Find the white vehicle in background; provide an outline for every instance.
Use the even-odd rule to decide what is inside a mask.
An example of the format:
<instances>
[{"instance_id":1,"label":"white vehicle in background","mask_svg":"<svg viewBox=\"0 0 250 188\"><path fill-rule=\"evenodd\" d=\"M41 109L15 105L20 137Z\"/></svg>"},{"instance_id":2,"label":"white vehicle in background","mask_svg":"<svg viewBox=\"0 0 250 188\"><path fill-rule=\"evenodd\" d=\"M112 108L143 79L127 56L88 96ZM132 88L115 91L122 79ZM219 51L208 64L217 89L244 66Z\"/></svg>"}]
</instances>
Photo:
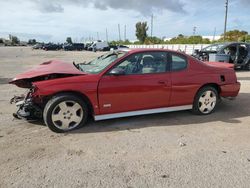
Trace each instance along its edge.
<instances>
[{"instance_id":1,"label":"white vehicle in background","mask_svg":"<svg viewBox=\"0 0 250 188\"><path fill-rule=\"evenodd\" d=\"M89 51L108 51L110 50L109 45L107 41L99 41L101 40L93 42L91 46L89 47L88 48Z\"/></svg>"}]
</instances>

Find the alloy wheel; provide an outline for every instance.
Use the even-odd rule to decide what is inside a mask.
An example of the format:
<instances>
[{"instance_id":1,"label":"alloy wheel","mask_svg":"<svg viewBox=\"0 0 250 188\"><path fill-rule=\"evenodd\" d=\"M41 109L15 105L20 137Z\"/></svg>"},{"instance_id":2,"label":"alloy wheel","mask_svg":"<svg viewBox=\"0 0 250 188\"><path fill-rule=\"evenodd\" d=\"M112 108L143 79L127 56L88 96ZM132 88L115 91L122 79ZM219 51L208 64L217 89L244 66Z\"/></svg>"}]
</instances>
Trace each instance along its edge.
<instances>
[{"instance_id":1,"label":"alloy wheel","mask_svg":"<svg viewBox=\"0 0 250 188\"><path fill-rule=\"evenodd\" d=\"M214 91L208 90L206 91L200 96L198 105L200 112L204 114L208 114L215 108L217 101L216 93Z\"/></svg>"},{"instance_id":2,"label":"alloy wheel","mask_svg":"<svg viewBox=\"0 0 250 188\"><path fill-rule=\"evenodd\" d=\"M54 125L59 129L66 131L73 129L79 125L83 118L83 110L82 106L78 103L74 101L63 101L60 103L53 109L51 118Z\"/></svg>"}]
</instances>

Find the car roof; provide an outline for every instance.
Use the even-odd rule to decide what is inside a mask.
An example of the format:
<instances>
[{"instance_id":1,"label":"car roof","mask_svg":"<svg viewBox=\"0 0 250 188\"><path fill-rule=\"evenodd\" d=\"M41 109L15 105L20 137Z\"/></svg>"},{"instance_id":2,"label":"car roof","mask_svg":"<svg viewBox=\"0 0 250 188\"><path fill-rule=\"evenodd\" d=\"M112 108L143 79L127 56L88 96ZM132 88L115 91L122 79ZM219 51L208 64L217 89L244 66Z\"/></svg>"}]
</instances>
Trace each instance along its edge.
<instances>
[{"instance_id":1,"label":"car roof","mask_svg":"<svg viewBox=\"0 0 250 188\"><path fill-rule=\"evenodd\" d=\"M226 46L224 45L238 44L245 44L250 45L250 43L244 42L225 42L223 43L218 43L212 44L209 46L214 45L223 45Z\"/></svg>"}]
</instances>

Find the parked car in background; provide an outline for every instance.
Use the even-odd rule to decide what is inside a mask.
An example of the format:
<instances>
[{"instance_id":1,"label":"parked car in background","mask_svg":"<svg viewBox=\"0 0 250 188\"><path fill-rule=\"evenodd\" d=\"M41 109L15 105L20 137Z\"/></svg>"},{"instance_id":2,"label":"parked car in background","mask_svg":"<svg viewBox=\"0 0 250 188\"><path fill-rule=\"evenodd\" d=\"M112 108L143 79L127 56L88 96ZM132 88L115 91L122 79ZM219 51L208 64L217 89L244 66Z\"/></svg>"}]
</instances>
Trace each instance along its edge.
<instances>
[{"instance_id":1,"label":"parked car in background","mask_svg":"<svg viewBox=\"0 0 250 188\"><path fill-rule=\"evenodd\" d=\"M61 50L62 49L62 45L60 44L56 44L48 43L50 44L45 44L43 47L43 48L45 51L54 50Z\"/></svg>"},{"instance_id":2,"label":"parked car in background","mask_svg":"<svg viewBox=\"0 0 250 188\"><path fill-rule=\"evenodd\" d=\"M188 55L178 52L161 49L134 49L123 51L113 51L99 57L87 63L75 64L71 64L58 61L48 61L29 71L15 77L10 83L29 90L27 96L15 97L10 101L16 103L18 110L14 115L15 117L29 119L43 118L45 123L52 131L59 132L66 132L81 127L86 124L87 120L91 115L96 121L101 120L131 116L185 110L192 110L195 114L206 115L214 112L219 101L223 97L232 99L238 95L240 88L240 84L237 80L236 75L230 64L224 63L204 63Z\"/></svg>"},{"instance_id":3,"label":"parked car in background","mask_svg":"<svg viewBox=\"0 0 250 188\"><path fill-rule=\"evenodd\" d=\"M44 45L43 43L39 43L35 44L32 48L33 49L42 49Z\"/></svg>"},{"instance_id":4,"label":"parked car in background","mask_svg":"<svg viewBox=\"0 0 250 188\"><path fill-rule=\"evenodd\" d=\"M109 51L110 49L109 45L107 41L96 41L92 43L91 46L88 47L88 50L91 51Z\"/></svg>"},{"instance_id":5,"label":"parked car in background","mask_svg":"<svg viewBox=\"0 0 250 188\"><path fill-rule=\"evenodd\" d=\"M195 53L192 55L196 58L203 61L214 62L220 62L224 63L224 62L233 64L235 68L239 68L247 70L250 70L250 44L246 43L238 42L233 42L231 43L214 44L204 48L201 50L195 50Z\"/></svg>"},{"instance_id":6,"label":"parked car in background","mask_svg":"<svg viewBox=\"0 0 250 188\"><path fill-rule=\"evenodd\" d=\"M130 48L124 45L111 45L109 46L110 50L119 50L128 49Z\"/></svg>"},{"instance_id":7,"label":"parked car in background","mask_svg":"<svg viewBox=\"0 0 250 188\"><path fill-rule=\"evenodd\" d=\"M93 43L94 42L86 42L84 45L84 50L88 50L89 48Z\"/></svg>"},{"instance_id":8,"label":"parked car in background","mask_svg":"<svg viewBox=\"0 0 250 188\"><path fill-rule=\"evenodd\" d=\"M71 44L67 44L63 45L63 49L66 51L72 51L77 50L75 51L80 51L84 50L84 44L82 43L73 43Z\"/></svg>"}]
</instances>

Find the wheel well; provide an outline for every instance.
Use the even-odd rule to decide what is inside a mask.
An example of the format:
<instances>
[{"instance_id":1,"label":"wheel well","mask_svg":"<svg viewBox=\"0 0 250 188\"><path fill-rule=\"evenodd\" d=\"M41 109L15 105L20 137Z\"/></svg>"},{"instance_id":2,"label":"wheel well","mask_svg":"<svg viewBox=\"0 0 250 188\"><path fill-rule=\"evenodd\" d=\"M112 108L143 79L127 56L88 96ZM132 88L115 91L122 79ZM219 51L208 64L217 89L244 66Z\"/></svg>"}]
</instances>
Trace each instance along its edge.
<instances>
[{"instance_id":1,"label":"wheel well","mask_svg":"<svg viewBox=\"0 0 250 188\"><path fill-rule=\"evenodd\" d=\"M218 92L219 95L221 91L221 90L220 86L218 84L214 83L207 83L209 84L205 84L200 87L197 92L198 93L200 89L201 89L208 86L215 88Z\"/></svg>"},{"instance_id":2,"label":"wheel well","mask_svg":"<svg viewBox=\"0 0 250 188\"><path fill-rule=\"evenodd\" d=\"M59 92L47 97L46 98L44 101L44 107L46 104L53 96L61 94L71 94L77 96L82 99L83 99L84 102L86 102L88 109L90 113L88 114L92 115L94 112L94 110L92 104L87 96L82 93L75 91L61 91L63 92Z\"/></svg>"},{"instance_id":3,"label":"wheel well","mask_svg":"<svg viewBox=\"0 0 250 188\"><path fill-rule=\"evenodd\" d=\"M198 92L203 88L209 86L215 88L218 92L219 97L218 95L219 99L220 97L220 95L221 89L219 85L215 83L209 83L202 85L197 91L194 96L194 101L196 97Z\"/></svg>"}]
</instances>

